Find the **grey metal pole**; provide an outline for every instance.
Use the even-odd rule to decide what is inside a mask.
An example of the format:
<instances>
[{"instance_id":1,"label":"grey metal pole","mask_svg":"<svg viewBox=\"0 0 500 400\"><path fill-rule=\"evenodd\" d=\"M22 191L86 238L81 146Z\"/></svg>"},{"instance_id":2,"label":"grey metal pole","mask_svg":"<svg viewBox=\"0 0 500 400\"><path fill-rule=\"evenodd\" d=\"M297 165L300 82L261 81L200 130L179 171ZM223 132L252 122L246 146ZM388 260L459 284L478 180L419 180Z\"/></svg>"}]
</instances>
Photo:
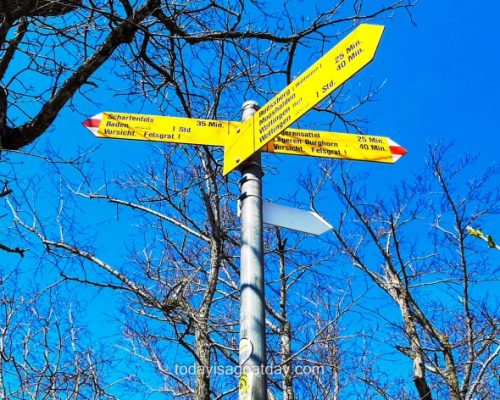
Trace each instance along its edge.
<instances>
[{"instance_id":1,"label":"grey metal pole","mask_svg":"<svg viewBox=\"0 0 500 400\"><path fill-rule=\"evenodd\" d=\"M267 381L265 372L266 360L265 311L263 248L262 190L262 178L261 155L259 151L240 167L241 176L240 185L241 228L241 257L240 282L241 294L240 317L240 364L242 372L240 379L240 399L251 400L267 400ZM251 118L258 108L258 104L253 101L248 101L243 104L242 111L242 121Z\"/></svg>"}]
</instances>

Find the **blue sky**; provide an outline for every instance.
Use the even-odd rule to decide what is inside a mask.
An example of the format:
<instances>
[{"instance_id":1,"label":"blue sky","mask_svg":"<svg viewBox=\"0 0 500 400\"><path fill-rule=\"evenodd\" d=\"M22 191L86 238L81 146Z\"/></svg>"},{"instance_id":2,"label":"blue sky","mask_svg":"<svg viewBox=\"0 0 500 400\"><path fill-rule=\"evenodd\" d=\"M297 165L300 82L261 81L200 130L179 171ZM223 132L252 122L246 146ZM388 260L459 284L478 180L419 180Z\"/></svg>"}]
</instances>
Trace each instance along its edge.
<instances>
[{"instance_id":1,"label":"blue sky","mask_svg":"<svg viewBox=\"0 0 500 400\"><path fill-rule=\"evenodd\" d=\"M394 18L372 21L385 25L386 29L374 61L349 83L354 94L359 84L362 92L370 83L377 84L387 81L384 87L374 100L357 111L358 116L367 119L366 133L390 137L408 150L408 154L394 165L357 163L356 169L368 171L370 175L369 186L374 195L382 194L391 186L404 179L410 179L424 168L428 144L441 140L456 143L455 151L457 156L466 151L481 155L477 164L478 170L486 168L499 159L500 141L499 123L500 91L500 57L498 50L500 32L492 16L500 15L500 2L492 1L472 2L444 0L433 1L423 0L412 11L415 27L406 13L400 12ZM40 139L35 147L42 148L48 145L58 148L61 154L76 154L79 147L101 146L93 157L96 171L102 170L110 174L124 172L127 165L136 165L144 162L154 144L126 141L96 139L80 124L86 117L105 111L157 113L154 108L138 109L116 97L102 87L98 93L100 106L85 104L76 112L66 109L55 122L51 131ZM264 161L277 170L265 176L264 197L275 199L290 196L296 189L295 177L302 171L315 167L316 159L291 156L265 156ZM87 317L98 322L95 326L105 327L108 316L102 314L102 298L97 297L96 303L88 302L96 309ZM101 204L91 203L83 211L91 220L115 209ZM500 222L497 217L482 228L500 239ZM116 226L109 231L116 235L121 228L130 225L131 214L125 212ZM317 115L310 114L299 121L302 128L317 123ZM125 254L125 248L116 248L109 254L117 260ZM124 242L133 237L134 232L122 231ZM309 65L296 65L298 74ZM118 240L114 235L108 243Z\"/></svg>"},{"instance_id":2,"label":"blue sky","mask_svg":"<svg viewBox=\"0 0 500 400\"><path fill-rule=\"evenodd\" d=\"M500 106L500 81L498 74L500 67L500 54L494 50L500 38L500 32L494 22L485 21L485 15L494 15L500 11L500 4L491 0L472 4L464 1L421 1L412 11L413 24L406 13L400 12L391 19L383 19L375 22L387 26L374 61L349 82L354 93L358 84L365 91L371 81L375 85L387 81L379 94L370 102L357 111L359 117L367 120L366 133L376 135L389 136L408 150L408 154L395 164L356 163L355 168L365 170L370 174L374 189L382 194L387 187L409 179L423 170L429 145L437 142L454 143L450 161L467 152L480 157L475 164L479 171L499 161L500 138L497 120ZM287 183L291 183L296 175L307 168L314 168L315 160L295 159L291 164L282 155L277 163L280 178L285 173ZM491 233L500 232L499 219L490 221L486 228ZM313 123L318 121L307 114L300 122L301 127L307 126L307 119Z\"/></svg>"},{"instance_id":3,"label":"blue sky","mask_svg":"<svg viewBox=\"0 0 500 400\"><path fill-rule=\"evenodd\" d=\"M425 154L425 142L440 139L456 141L460 149L481 153L483 162L487 164L498 160L497 150L500 141L496 119L498 114L500 83L498 72L500 68L500 58L495 48L500 38L500 33L496 24L488 20L487 15L495 15L500 9L499 2L485 1L473 3L462 1L423 1L414 9L414 19L417 27L411 26L403 14L398 14L394 21L387 24L387 32L376 61L376 74L388 77L388 85L380 96L382 100L374 106L372 119L377 129L386 129L400 139L409 150L406 163L413 165Z\"/></svg>"},{"instance_id":4,"label":"blue sky","mask_svg":"<svg viewBox=\"0 0 500 400\"><path fill-rule=\"evenodd\" d=\"M407 149L409 153L395 165L383 165L367 164L374 173L381 170L384 175L388 170L395 180L419 170L426 155L428 144L441 140L456 142L456 152L468 151L481 154L480 164L489 165L498 159L497 152L500 141L496 119L499 106L500 80L497 75L500 68L500 56L495 51L496 42L500 39L500 34L494 23L485 21L485 15L494 15L500 11L500 3L486 0L473 5L462 1L421 1L412 11L415 27L405 12L396 13L394 18L372 21L385 25L386 29L374 61L347 84L355 96L359 84L361 94L370 86L387 82L373 101L359 109L356 115L367 120L366 133L391 137ZM85 104L74 113L66 109L54 123L53 131L42 139L38 145L48 141L54 146L71 150L81 146L102 145L97 158L105 160L108 169L112 162L118 165L140 159L148 152L149 144L114 140L110 141L94 138L80 124L86 117L102 111L138 112L155 114L159 112L152 105L145 108L116 97L104 84L94 96L101 106ZM285 172L296 166L302 169L315 160L307 160L302 157L281 156L277 164L290 162ZM300 128L318 124L317 114L309 113L299 121ZM297 75L316 60L294 64ZM109 86L117 88L117 83L109 82ZM268 99L256 99L262 102Z\"/></svg>"},{"instance_id":5,"label":"blue sky","mask_svg":"<svg viewBox=\"0 0 500 400\"><path fill-rule=\"evenodd\" d=\"M386 28L374 61L363 70L355 79L365 85L371 78L375 84L387 80L386 85L372 103L365 106L359 111L360 116L368 119L367 133L389 136L405 147L409 152L398 164L389 166L370 164L370 168L383 170L398 178L419 169L427 151L427 144L440 140L451 141L457 143L457 152L464 151L481 154L481 165L488 165L497 160L500 138L497 117L500 104L500 80L497 75L500 68L500 57L495 48L500 38L500 32L495 24L484 19L486 15L495 15L500 9L500 3L492 1L485 1L472 4L464 1L421 1L412 11L415 27L410 23L408 15L399 12L392 20L379 20Z\"/></svg>"}]
</instances>

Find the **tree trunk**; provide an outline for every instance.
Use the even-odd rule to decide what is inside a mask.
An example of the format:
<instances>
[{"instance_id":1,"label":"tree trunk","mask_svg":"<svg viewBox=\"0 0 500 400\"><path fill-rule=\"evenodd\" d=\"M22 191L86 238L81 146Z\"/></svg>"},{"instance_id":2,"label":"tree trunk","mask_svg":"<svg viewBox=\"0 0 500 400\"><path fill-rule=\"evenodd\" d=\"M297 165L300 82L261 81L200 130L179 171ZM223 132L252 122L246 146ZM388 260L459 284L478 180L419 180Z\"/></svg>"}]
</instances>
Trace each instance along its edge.
<instances>
[{"instance_id":1,"label":"tree trunk","mask_svg":"<svg viewBox=\"0 0 500 400\"><path fill-rule=\"evenodd\" d=\"M196 372L195 400L210 400L210 343L207 335L208 327L204 324L196 324L195 332L196 348L196 355L198 362L198 367Z\"/></svg>"},{"instance_id":2,"label":"tree trunk","mask_svg":"<svg viewBox=\"0 0 500 400\"><path fill-rule=\"evenodd\" d=\"M7 93L4 87L0 85L0 158L1 160L2 138L4 137L5 131L7 128Z\"/></svg>"},{"instance_id":3,"label":"tree trunk","mask_svg":"<svg viewBox=\"0 0 500 400\"><path fill-rule=\"evenodd\" d=\"M413 316L412 315L409 303L408 295L403 284L400 280L398 276L387 271L387 279L389 283L388 287L388 291L398 304L400 308L403 320L405 332L408 338L411 350L410 356L413 360L413 380L419 395L420 400L432 400L432 396L430 388L427 383L426 374L424 354L420 339Z\"/></svg>"},{"instance_id":4,"label":"tree trunk","mask_svg":"<svg viewBox=\"0 0 500 400\"><path fill-rule=\"evenodd\" d=\"M63 15L76 9L82 4L82 0L59 1L55 0L0 0L0 16L15 19L26 16L35 17L33 16L43 17Z\"/></svg>"},{"instance_id":5,"label":"tree trunk","mask_svg":"<svg viewBox=\"0 0 500 400\"><path fill-rule=\"evenodd\" d=\"M282 344L282 356L284 360L290 360L283 364L283 378L284 400L294 400L293 379L293 375L292 364L290 359L292 354L291 349L291 327L289 322L285 322L282 326L283 330L281 338Z\"/></svg>"},{"instance_id":6,"label":"tree trunk","mask_svg":"<svg viewBox=\"0 0 500 400\"><path fill-rule=\"evenodd\" d=\"M291 347L292 339L291 325L288 319L287 313L288 291L288 284L285 266L286 263L285 254L286 239L282 240L279 228L275 228L275 233L276 231L280 269L280 279L281 285L280 306L281 350L283 363L282 367L283 379L283 400L295 400L293 385L294 377L292 366L292 351Z\"/></svg>"}]
</instances>

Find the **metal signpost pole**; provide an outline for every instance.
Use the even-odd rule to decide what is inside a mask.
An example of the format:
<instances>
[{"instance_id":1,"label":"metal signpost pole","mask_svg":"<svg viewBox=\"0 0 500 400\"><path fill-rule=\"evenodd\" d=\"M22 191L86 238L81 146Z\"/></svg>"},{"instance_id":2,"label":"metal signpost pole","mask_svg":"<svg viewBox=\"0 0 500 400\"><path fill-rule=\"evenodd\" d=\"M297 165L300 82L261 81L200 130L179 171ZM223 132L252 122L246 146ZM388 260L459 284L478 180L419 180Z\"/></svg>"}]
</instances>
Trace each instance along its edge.
<instances>
[{"instance_id":1,"label":"metal signpost pole","mask_svg":"<svg viewBox=\"0 0 500 400\"><path fill-rule=\"evenodd\" d=\"M240 321L240 362L241 370L239 396L243 400L267 400L267 383L264 369L266 365L265 312L263 257L262 172L260 151L255 153L241 168L240 191L241 223L241 253L240 286L241 290ZM252 117L258 107L257 103L253 101L248 101L243 104L242 113L242 120L244 121Z\"/></svg>"}]
</instances>

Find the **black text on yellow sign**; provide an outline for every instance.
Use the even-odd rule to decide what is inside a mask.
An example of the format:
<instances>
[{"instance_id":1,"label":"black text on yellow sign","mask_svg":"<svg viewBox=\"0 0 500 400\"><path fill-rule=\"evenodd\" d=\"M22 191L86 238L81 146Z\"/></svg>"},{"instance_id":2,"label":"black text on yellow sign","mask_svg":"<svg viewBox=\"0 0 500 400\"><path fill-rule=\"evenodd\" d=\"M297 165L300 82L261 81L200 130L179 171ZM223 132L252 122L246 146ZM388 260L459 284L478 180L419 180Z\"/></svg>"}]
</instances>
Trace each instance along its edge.
<instances>
[{"instance_id":1,"label":"black text on yellow sign","mask_svg":"<svg viewBox=\"0 0 500 400\"><path fill-rule=\"evenodd\" d=\"M225 147L224 166L224 174L227 174L241 164L249 157L272 140L318 103L324 99L370 62L374 56L385 27L378 25L362 24L273 98L254 114L254 116L244 123L239 133L232 135L228 143Z\"/></svg>"},{"instance_id":2,"label":"black text on yellow sign","mask_svg":"<svg viewBox=\"0 0 500 400\"><path fill-rule=\"evenodd\" d=\"M124 113L108 112L103 112L84 122L84 125L99 137L152 141L175 143L223 146L227 140L230 130L235 129L232 122L200 119Z\"/></svg>"},{"instance_id":3,"label":"black text on yellow sign","mask_svg":"<svg viewBox=\"0 0 500 400\"><path fill-rule=\"evenodd\" d=\"M301 155L326 158L392 163L396 162L406 151L389 138L380 136L338 133L321 131L290 129L287 129L262 148L262 151L267 152L280 154Z\"/></svg>"},{"instance_id":4,"label":"black text on yellow sign","mask_svg":"<svg viewBox=\"0 0 500 400\"><path fill-rule=\"evenodd\" d=\"M217 146L224 147L230 137L234 136L242 126L242 122L208 120L135 114L104 112L86 121L84 125L98 137L190 144ZM354 160L358 160L391 163L395 162L407 151L388 137L365 135L359 135L311 130L287 129L262 148L262 151L272 153Z\"/></svg>"}]
</instances>

